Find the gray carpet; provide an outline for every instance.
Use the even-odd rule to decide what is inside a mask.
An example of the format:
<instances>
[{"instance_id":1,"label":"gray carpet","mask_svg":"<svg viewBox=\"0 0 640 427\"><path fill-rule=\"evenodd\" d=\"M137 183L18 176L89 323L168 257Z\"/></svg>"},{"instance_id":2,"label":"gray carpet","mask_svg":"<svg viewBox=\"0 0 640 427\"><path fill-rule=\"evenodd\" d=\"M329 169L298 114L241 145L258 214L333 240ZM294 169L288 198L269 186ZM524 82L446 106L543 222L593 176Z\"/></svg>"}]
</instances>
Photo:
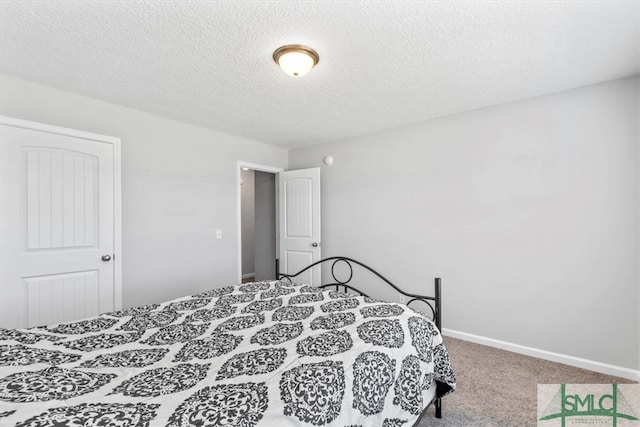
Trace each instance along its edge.
<instances>
[{"instance_id":1,"label":"gray carpet","mask_svg":"<svg viewBox=\"0 0 640 427\"><path fill-rule=\"evenodd\" d=\"M443 427L479 426L536 426L537 406L537 384L546 384L635 383L631 381L518 354L451 338L445 336L445 343L449 351L457 378L457 390L443 399L443 419L435 419L433 406L420 421L418 427L437 426Z\"/></svg>"}]
</instances>

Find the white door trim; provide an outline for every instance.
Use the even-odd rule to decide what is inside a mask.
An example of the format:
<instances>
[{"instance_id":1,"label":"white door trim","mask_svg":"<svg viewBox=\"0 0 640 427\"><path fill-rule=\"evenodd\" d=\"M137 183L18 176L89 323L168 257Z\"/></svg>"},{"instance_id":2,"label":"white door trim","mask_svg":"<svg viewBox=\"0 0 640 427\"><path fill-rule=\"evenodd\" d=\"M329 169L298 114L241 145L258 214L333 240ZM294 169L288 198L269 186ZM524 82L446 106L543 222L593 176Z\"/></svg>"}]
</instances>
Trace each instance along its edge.
<instances>
[{"instance_id":1,"label":"white door trim","mask_svg":"<svg viewBox=\"0 0 640 427\"><path fill-rule=\"evenodd\" d=\"M49 133L79 138L113 145L114 195L114 254L113 258L114 268L114 309L119 311L122 307L122 265L121 230L122 219L121 216L121 142L120 138L82 131L36 122L13 118L2 115L0 115L0 124L20 128L40 131Z\"/></svg>"},{"instance_id":2,"label":"white door trim","mask_svg":"<svg viewBox=\"0 0 640 427\"><path fill-rule=\"evenodd\" d=\"M49 133L74 137L119 145L121 139L114 137L72 129L36 122L13 118L1 115L0 116L0 124L21 128L36 130Z\"/></svg>"},{"instance_id":3,"label":"white door trim","mask_svg":"<svg viewBox=\"0 0 640 427\"><path fill-rule=\"evenodd\" d=\"M237 260L238 258L237 277L238 283L242 283L242 241L241 218L241 168L243 167L254 170L264 172L272 173L276 174L285 170L282 168L256 164L243 161L237 161L236 173L237 175L237 221L237 241L238 253ZM278 247L276 251L277 254ZM277 185L276 190L277 192Z\"/></svg>"}]
</instances>

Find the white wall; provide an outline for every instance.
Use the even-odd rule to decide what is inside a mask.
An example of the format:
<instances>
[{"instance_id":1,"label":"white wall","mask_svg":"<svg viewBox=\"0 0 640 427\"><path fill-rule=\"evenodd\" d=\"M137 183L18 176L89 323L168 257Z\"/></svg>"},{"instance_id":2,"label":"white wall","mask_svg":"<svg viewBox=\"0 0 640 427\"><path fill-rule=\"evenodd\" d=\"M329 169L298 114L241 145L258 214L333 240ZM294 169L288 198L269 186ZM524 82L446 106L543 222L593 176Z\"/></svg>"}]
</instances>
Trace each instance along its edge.
<instances>
[{"instance_id":1,"label":"white wall","mask_svg":"<svg viewBox=\"0 0 640 427\"><path fill-rule=\"evenodd\" d=\"M362 260L411 292L432 293L432 276L442 276L444 299L443 322L445 328L628 368L639 369L638 274L639 229L638 214L638 78L630 78L519 102L483 109L333 143L292 150L289 154L290 169L322 166L323 256L346 255ZM334 155L335 163L331 168L321 165L323 156Z\"/></svg>"},{"instance_id":2,"label":"white wall","mask_svg":"<svg viewBox=\"0 0 640 427\"><path fill-rule=\"evenodd\" d=\"M242 276L248 275L255 276L255 256L256 252L255 239L255 171L250 169L248 170L241 170L241 177L242 181L241 188L241 242L242 264Z\"/></svg>"},{"instance_id":3,"label":"white wall","mask_svg":"<svg viewBox=\"0 0 640 427\"><path fill-rule=\"evenodd\" d=\"M122 169L123 265L123 303L125 307L166 300L213 287L237 282L238 255L237 196L237 160L283 167L287 165L287 152L264 144L84 97L3 75L0 79L0 113L8 116L118 137L122 138ZM215 229L223 229L222 240L215 239Z\"/></svg>"}]
</instances>

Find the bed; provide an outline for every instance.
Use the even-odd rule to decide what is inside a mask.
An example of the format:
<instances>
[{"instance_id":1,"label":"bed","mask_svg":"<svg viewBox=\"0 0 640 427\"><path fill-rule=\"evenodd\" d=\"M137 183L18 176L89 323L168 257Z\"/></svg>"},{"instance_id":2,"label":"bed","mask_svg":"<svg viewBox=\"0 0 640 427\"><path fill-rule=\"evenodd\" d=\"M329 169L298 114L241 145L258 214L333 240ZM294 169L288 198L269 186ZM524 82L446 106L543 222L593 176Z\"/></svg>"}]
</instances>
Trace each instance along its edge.
<instances>
[{"instance_id":1,"label":"bed","mask_svg":"<svg viewBox=\"0 0 640 427\"><path fill-rule=\"evenodd\" d=\"M381 275L360 262L346 257L332 257L318 263L331 262L333 283L318 287L297 283L294 275L279 275L279 279L223 287L159 304L152 304L104 314L83 320L22 330L0 329L0 425L32 426L87 425L131 426L335 426L412 426L433 402L440 417L442 396L455 390L455 376L439 330L441 319L440 282L437 278L433 297L405 293ZM409 298L408 304L423 303L429 315L404 305L379 301L350 285L354 265L366 269ZM337 263L349 265L349 280L337 280L333 270Z\"/></svg>"}]
</instances>

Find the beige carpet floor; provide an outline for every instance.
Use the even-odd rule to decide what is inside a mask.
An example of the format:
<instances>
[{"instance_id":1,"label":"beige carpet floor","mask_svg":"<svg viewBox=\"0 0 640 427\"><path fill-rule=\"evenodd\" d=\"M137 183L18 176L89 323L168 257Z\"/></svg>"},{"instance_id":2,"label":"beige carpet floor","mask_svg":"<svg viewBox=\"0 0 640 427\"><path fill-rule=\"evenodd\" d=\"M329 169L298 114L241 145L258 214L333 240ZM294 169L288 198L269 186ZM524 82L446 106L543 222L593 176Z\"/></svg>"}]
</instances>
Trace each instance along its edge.
<instances>
[{"instance_id":1,"label":"beige carpet floor","mask_svg":"<svg viewBox=\"0 0 640 427\"><path fill-rule=\"evenodd\" d=\"M557 363L547 361L456 339L445 337L445 343L449 352L457 378L457 390L443 399L443 418L435 419L433 406L420 421L418 427L437 426L441 427L488 426L536 426L537 406L537 384L586 384L635 383L631 381Z\"/></svg>"}]
</instances>

